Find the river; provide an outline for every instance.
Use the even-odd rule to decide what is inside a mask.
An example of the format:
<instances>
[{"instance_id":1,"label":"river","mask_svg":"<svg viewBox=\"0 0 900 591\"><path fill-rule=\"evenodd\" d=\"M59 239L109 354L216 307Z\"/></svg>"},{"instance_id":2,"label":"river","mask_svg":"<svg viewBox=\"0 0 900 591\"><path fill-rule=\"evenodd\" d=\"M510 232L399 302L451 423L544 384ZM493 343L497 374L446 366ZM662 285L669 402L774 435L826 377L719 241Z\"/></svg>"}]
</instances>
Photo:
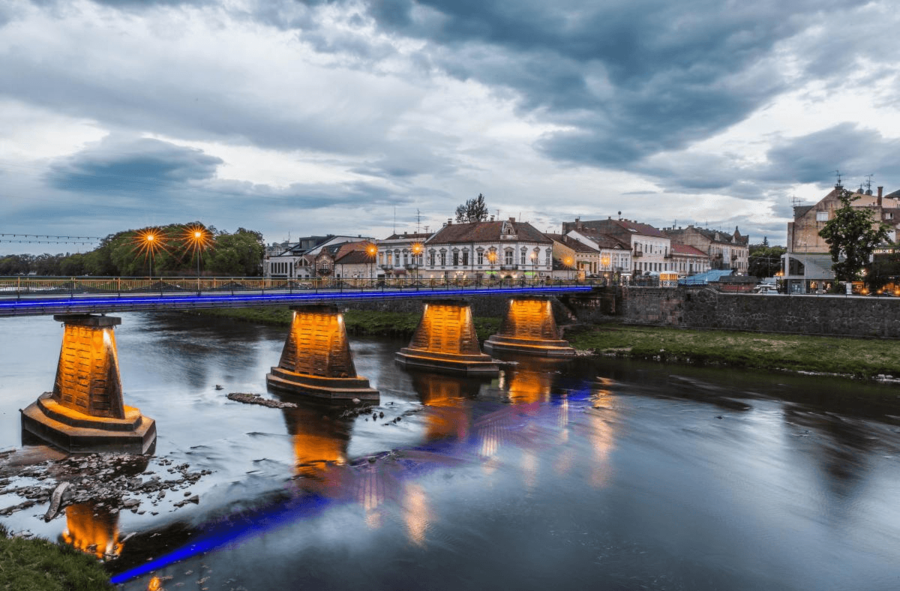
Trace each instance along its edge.
<instances>
[{"instance_id":1,"label":"river","mask_svg":"<svg viewBox=\"0 0 900 591\"><path fill-rule=\"evenodd\" d=\"M0 519L1 524L51 539L104 538L117 558L106 563L114 580L130 591L160 585L164 589L547 589L900 589L900 388L828 378L594 359L559 364L526 359L494 380L468 380L401 370L392 358L403 342L387 339L352 338L356 367L382 394L376 417L265 393L265 374L278 360L287 329L181 314L125 314L116 336L126 402L157 421L159 441L146 471L171 477L166 467L181 465L212 472L161 499L144 497L139 508L112 513L88 502L45 524L46 503ZM43 317L4 319L0 358L0 450L21 447L18 411L52 386L63 328L57 322ZM276 409L231 402L228 392L258 393L299 404L296 408ZM9 493L0 497L0 509L22 500ZM196 494L200 503L174 504Z\"/></svg>"}]
</instances>

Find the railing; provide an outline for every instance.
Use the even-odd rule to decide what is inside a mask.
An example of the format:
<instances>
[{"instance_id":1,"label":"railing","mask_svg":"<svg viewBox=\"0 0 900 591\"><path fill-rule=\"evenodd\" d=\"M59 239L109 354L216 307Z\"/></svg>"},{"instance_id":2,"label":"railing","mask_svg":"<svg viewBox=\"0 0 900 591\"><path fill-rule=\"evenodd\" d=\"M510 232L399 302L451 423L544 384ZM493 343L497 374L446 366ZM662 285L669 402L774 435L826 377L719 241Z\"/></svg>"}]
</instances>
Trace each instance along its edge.
<instances>
[{"instance_id":1,"label":"railing","mask_svg":"<svg viewBox=\"0 0 900 591\"><path fill-rule=\"evenodd\" d=\"M215 295L249 293L290 293L405 290L430 291L457 289L510 288L556 286L605 286L619 283L603 277L582 279L573 278L465 279L431 279L408 277L368 279L350 278L285 279L232 277L195 278L185 277L47 277L16 276L0 278L0 299L19 299L29 297L108 295L113 296L198 294Z\"/></svg>"}]
</instances>

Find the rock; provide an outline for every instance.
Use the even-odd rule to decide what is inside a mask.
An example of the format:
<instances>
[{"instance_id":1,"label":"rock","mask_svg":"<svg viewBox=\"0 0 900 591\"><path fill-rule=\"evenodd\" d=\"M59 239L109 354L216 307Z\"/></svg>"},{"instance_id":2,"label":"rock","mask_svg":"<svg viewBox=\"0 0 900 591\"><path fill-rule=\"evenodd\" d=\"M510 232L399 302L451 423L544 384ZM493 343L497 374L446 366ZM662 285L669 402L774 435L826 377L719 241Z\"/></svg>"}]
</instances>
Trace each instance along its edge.
<instances>
[{"instance_id":1,"label":"rock","mask_svg":"<svg viewBox=\"0 0 900 591\"><path fill-rule=\"evenodd\" d=\"M224 388L224 387L218 384L216 384L215 387L216 390L223 390Z\"/></svg>"},{"instance_id":2,"label":"rock","mask_svg":"<svg viewBox=\"0 0 900 591\"><path fill-rule=\"evenodd\" d=\"M51 520L58 514L62 500L63 494L70 485L70 482L61 482L53 492L51 503L44 517L45 522L49 522Z\"/></svg>"}]
</instances>

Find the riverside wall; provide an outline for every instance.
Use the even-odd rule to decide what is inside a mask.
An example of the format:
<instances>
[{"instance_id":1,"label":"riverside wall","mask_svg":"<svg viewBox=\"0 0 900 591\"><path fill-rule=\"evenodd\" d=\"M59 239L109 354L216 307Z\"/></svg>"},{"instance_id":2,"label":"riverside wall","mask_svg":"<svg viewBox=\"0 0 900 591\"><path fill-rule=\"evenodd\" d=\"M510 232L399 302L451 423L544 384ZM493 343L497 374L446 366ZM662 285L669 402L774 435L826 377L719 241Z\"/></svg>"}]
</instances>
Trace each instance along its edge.
<instances>
[{"instance_id":1,"label":"riverside wall","mask_svg":"<svg viewBox=\"0 0 900 591\"><path fill-rule=\"evenodd\" d=\"M621 291L620 319L627 324L634 324L699 329L714 329L835 336L900 339L900 298L885 298L814 295L801 296L722 293L709 288L653 288L629 287Z\"/></svg>"}]
</instances>

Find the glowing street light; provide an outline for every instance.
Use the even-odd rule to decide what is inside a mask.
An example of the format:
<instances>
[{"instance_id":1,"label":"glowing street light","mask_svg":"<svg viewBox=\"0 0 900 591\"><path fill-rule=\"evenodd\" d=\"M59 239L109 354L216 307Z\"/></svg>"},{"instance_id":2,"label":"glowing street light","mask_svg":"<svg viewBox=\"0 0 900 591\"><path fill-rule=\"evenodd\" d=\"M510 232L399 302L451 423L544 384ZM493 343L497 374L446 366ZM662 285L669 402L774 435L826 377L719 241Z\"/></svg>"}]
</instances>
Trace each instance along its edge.
<instances>
[{"instance_id":1,"label":"glowing street light","mask_svg":"<svg viewBox=\"0 0 900 591\"><path fill-rule=\"evenodd\" d=\"M200 279L200 262L202 251L210 247L213 242L213 236L211 232L201 225L194 224L186 227L183 231L182 240L187 244L189 244L197 259L197 276L198 296L201 292Z\"/></svg>"},{"instance_id":2,"label":"glowing street light","mask_svg":"<svg viewBox=\"0 0 900 591\"><path fill-rule=\"evenodd\" d=\"M415 280L418 284L418 279L419 257L423 251L423 245L420 243L414 243L411 248L413 255L414 274Z\"/></svg>"},{"instance_id":3,"label":"glowing street light","mask_svg":"<svg viewBox=\"0 0 900 591\"><path fill-rule=\"evenodd\" d=\"M150 266L149 273L152 280L153 268L153 257L156 252L165 249L165 239L161 232L158 228L147 228L136 233L134 238L135 248L139 253L149 257Z\"/></svg>"},{"instance_id":4,"label":"glowing street light","mask_svg":"<svg viewBox=\"0 0 900 591\"><path fill-rule=\"evenodd\" d=\"M370 242L366 247L366 252L368 256L369 261L370 281L373 279L373 271L372 273L373 264L376 258L378 250L376 245Z\"/></svg>"}]
</instances>

